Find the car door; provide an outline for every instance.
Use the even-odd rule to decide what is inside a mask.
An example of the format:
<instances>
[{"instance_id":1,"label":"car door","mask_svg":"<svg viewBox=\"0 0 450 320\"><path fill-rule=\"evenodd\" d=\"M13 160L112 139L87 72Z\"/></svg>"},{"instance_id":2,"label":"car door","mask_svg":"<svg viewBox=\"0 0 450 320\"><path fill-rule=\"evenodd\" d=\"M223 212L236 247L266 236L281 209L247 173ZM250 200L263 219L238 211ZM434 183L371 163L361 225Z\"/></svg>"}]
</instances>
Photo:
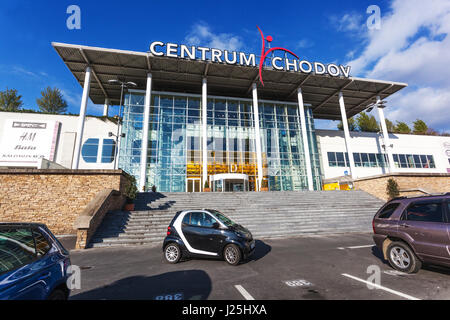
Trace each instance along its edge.
<instances>
[{"instance_id":1,"label":"car door","mask_svg":"<svg viewBox=\"0 0 450 320\"><path fill-rule=\"evenodd\" d=\"M0 299L13 300L31 300L42 299L42 293L40 289L34 285L40 279L37 279L36 268L37 256L35 250L34 240L31 228L21 227L0 227Z\"/></svg>"},{"instance_id":2,"label":"car door","mask_svg":"<svg viewBox=\"0 0 450 320\"><path fill-rule=\"evenodd\" d=\"M184 217L182 227L182 231L188 243L188 245L197 250L201 250L203 237L204 233L204 229L201 227L201 223L203 215L203 212L190 212Z\"/></svg>"},{"instance_id":3,"label":"car door","mask_svg":"<svg viewBox=\"0 0 450 320\"><path fill-rule=\"evenodd\" d=\"M448 227L445 204L443 200L426 200L414 202L406 208L399 226L399 231L408 235L417 254L424 260L428 262L434 262L447 264L450 263L450 255L448 249L450 245L450 241L448 231Z\"/></svg>"},{"instance_id":4,"label":"car door","mask_svg":"<svg viewBox=\"0 0 450 320\"><path fill-rule=\"evenodd\" d=\"M188 242L190 246L197 250L212 253L217 253L217 243L217 237L219 230L213 228L214 222L218 222L214 218L207 213L198 211L200 212L191 212L189 222L186 220L186 215L182 225L184 235Z\"/></svg>"}]
</instances>

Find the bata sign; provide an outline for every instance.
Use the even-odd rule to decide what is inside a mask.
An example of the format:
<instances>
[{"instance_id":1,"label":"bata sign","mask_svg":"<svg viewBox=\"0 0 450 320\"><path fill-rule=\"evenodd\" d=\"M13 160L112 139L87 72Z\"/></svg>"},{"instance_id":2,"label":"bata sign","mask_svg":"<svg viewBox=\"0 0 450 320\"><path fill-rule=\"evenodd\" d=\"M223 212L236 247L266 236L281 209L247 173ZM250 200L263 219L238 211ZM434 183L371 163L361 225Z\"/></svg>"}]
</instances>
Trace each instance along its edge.
<instances>
[{"instance_id":1,"label":"bata sign","mask_svg":"<svg viewBox=\"0 0 450 320\"><path fill-rule=\"evenodd\" d=\"M154 42L150 45L150 53L155 56L162 56L194 60L209 61L216 63L223 63L231 65L240 65L254 67L259 67L259 78L263 86L262 71L267 59L271 59L270 63L273 69L277 70L299 72L308 74L312 73L320 75L327 74L333 77L350 77L350 73L351 67L334 64L325 64L318 62L311 62L301 59L293 52L287 49L279 47L267 48L267 43L271 43L274 39L270 36L266 37L258 26L262 41L262 49L259 58L254 54L217 49L205 47L181 45L172 43ZM283 52L285 57L275 56L268 56L276 52Z\"/></svg>"},{"instance_id":2,"label":"bata sign","mask_svg":"<svg viewBox=\"0 0 450 320\"><path fill-rule=\"evenodd\" d=\"M6 120L3 133L0 143L0 166L29 167L33 167L38 165L41 158L52 161L54 161L56 142L60 123L56 121L47 121L39 122L16 120Z\"/></svg>"}]
</instances>

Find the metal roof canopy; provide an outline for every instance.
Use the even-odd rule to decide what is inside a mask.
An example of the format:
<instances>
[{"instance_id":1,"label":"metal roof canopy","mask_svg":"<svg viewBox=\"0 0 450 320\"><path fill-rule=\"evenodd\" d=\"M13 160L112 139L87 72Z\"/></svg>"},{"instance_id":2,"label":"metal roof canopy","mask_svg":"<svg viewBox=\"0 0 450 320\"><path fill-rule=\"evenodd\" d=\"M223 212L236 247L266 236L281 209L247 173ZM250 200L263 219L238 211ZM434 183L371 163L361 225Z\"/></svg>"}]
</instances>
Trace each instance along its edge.
<instances>
[{"instance_id":1,"label":"metal roof canopy","mask_svg":"<svg viewBox=\"0 0 450 320\"><path fill-rule=\"evenodd\" d=\"M138 89L145 90L146 86L147 73L151 71L153 79L153 90L162 91L201 94L202 78L208 77L208 95L247 98L251 98L251 92L252 84L258 80L259 68L184 59L153 56L149 53L110 49L58 43L52 43L52 45L79 83L83 87L87 65L91 67L93 76L89 96L94 104L105 104L105 98L109 99L111 105L120 105L120 86L108 84L108 80L119 79L136 82ZM351 117L365 110L368 104L372 102L379 96L384 99L404 88L408 84L403 83L356 78L333 77L326 75L307 74L293 71L281 71L265 68L263 74L265 87L258 82L258 98L266 100L297 102L297 88L302 87L304 103L312 105L314 118L319 119L337 120L341 119L338 97L338 93L342 91L344 95L347 117Z\"/></svg>"}]
</instances>

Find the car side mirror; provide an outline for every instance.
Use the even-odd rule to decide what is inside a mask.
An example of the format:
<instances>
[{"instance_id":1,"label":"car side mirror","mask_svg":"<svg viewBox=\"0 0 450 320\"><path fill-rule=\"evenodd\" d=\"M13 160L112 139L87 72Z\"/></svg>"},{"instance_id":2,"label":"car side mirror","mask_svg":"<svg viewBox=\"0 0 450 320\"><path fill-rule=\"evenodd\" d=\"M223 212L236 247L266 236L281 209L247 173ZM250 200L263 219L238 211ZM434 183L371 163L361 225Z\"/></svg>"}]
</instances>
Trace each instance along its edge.
<instances>
[{"instance_id":1,"label":"car side mirror","mask_svg":"<svg viewBox=\"0 0 450 320\"><path fill-rule=\"evenodd\" d=\"M213 229L219 229L220 228L220 224L216 222L216 224L215 222L212 226Z\"/></svg>"}]
</instances>

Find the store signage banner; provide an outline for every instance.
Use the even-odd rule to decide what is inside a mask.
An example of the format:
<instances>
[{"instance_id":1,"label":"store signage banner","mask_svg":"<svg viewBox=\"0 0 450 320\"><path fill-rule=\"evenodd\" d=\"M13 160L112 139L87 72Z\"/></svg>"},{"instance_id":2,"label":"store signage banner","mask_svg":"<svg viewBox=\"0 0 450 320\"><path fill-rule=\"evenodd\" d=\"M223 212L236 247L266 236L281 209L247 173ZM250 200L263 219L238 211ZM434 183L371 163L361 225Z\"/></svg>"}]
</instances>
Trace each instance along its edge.
<instances>
[{"instance_id":1,"label":"store signage banner","mask_svg":"<svg viewBox=\"0 0 450 320\"><path fill-rule=\"evenodd\" d=\"M13 120L5 120L5 124L0 141L0 166L19 167L35 167L39 164L41 157L47 160L54 161L58 134L60 123L56 121L33 121Z\"/></svg>"}]
</instances>

